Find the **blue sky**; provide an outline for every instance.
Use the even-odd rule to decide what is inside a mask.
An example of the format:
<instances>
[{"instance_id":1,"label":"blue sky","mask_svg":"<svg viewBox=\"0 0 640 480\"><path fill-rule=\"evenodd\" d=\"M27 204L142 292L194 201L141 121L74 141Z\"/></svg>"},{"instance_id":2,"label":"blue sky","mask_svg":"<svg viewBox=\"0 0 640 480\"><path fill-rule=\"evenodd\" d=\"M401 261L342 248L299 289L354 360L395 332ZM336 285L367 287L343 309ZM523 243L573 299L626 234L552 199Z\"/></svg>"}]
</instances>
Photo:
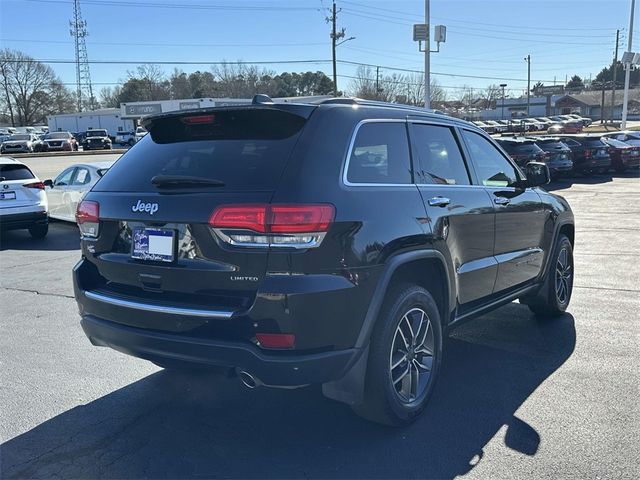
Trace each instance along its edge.
<instances>
[{"instance_id":1,"label":"blue sky","mask_svg":"<svg viewBox=\"0 0 640 480\"><path fill-rule=\"evenodd\" d=\"M512 97L520 94L526 86L526 54L532 57L532 80L552 84L554 78L561 84L567 75L595 76L613 57L616 28L621 30L620 57L627 47L630 0L431 0L432 25L447 25L447 39L440 52L431 56L434 76L453 98L464 84L480 89L489 84L507 83ZM142 62L183 62L309 60L331 60L329 26L324 21L332 2L328 0L81 0L82 12L88 26L87 48L90 60ZM346 29L347 36L357 37L338 48L338 59L379 65L384 74L394 73L393 68L419 70L423 69L423 58L412 39L411 24L424 21L424 0L338 0L338 25ZM0 43L3 48L19 49L39 60L74 60L74 49L68 22L72 15L72 0L0 0ZM135 69L135 64L91 64L91 74L96 90L124 79L127 71ZM264 65L275 71L321 70L331 75L331 63ZM50 64L65 83L75 83L74 64ZM340 64L338 74L353 76L356 66ZM175 65L187 72L209 68L204 65ZM640 41L637 5L634 46ZM346 89L352 80L339 76L339 88ZM161 65L168 74L174 65Z\"/></svg>"}]
</instances>

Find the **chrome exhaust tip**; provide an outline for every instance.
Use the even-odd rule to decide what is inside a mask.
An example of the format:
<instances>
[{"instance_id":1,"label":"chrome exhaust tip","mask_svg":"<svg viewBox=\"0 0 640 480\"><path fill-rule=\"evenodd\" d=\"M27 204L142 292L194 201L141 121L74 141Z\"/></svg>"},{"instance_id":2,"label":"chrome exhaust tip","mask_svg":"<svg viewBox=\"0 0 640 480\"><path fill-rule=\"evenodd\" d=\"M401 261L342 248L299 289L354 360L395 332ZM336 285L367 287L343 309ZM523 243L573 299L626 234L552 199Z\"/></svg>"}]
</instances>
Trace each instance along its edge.
<instances>
[{"instance_id":1,"label":"chrome exhaust tip","mask_svg":"<svg viewBox=\"0 0 640 480\"><path fill-rule=\"evenodd\" d=\"M247 371L242 370L238 372L240 380L244 386L250 389L255 389L262 383Z\"/></svg>"}]
</instances>

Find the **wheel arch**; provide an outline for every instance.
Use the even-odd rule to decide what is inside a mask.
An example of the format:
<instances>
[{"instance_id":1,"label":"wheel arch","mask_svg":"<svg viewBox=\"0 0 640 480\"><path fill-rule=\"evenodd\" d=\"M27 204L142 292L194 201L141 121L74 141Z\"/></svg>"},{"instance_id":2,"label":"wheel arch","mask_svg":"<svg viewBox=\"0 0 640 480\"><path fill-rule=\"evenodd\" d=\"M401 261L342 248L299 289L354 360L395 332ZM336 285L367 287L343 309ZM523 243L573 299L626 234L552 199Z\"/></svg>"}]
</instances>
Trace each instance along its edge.
<instances>
[{"instance_id":1,"label":"wheel arch","mask_svg":"<svg viewBox=\"0 0 640 480\"><path fill-rule=\"evenodd\" d=\"M437 250L425 249L393 255L387 260L371 301L358 337L356 341L355 348L360 351L347 368L345 375L339 380L323 384L323 394L329 398L352 405L361 403L363 399L370 338L385 300L386 293L400 283L413 283L421 286L429 291L437 302L440 313L443 329L450 322L452 310L455 303L455 285L443 254ZM429 275L428 272L435 272L435 275Z\"/></svg>"}]
</instances>

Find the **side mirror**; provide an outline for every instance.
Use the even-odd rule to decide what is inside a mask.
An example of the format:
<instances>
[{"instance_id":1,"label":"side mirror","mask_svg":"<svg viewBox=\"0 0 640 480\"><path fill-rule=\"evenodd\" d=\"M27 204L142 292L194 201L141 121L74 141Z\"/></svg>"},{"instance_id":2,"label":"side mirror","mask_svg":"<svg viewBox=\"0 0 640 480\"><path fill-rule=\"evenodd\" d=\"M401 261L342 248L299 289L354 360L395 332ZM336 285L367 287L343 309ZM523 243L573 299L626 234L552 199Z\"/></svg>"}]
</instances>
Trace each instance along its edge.
<instances>
[{"instance_id":1,"label":"side mirror","mask_svg":"<svg viewBox=\"0 0 640 480\"><path fill-rule=\"evenodd\" d=\"M52 180L51 179L47 179L43 181L43 184L47 187L53 188L54 184Z\"/></svg>"},{"instance_id":2,"label":"side mirror","mask_svg":"<svg viewBox=\"0 0 640 480\"><path fill-rule=\"evenodd\" d=\"M545 163L537 162L531 162L526 165L525 169L525 173L527 178L525 183L527 187L533 187L545 185L550 182L550 173L548 167Z\"/></svg>"}]
</instances>

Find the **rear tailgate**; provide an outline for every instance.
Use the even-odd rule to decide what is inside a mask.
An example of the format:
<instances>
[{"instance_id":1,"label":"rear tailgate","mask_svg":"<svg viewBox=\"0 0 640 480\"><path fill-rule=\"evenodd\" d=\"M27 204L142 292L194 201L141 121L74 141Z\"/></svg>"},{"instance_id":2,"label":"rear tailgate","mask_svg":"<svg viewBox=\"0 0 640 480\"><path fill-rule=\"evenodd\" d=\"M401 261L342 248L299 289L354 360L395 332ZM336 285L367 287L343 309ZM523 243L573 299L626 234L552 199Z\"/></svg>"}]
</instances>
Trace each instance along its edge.
<instances>
[{"instance_id":1,"label":"rear tailgate","mask_svg":"<svg viewBox=\"0 0 640 480\"><path fill-rule=\"evenodd\" d=\"M28 167L20 163L0 164L0 165L0 212L8 212L11 208L24 207L34 205L40 202L39 190L22 186L37 181L35 177Z\"/></svg>"},{"instance_id":2,"label":"rear tailgate","mask_svg":"<svg viewBox=\"0 0 640 480\"><path fill-rule=\"evenodd\" d=\"M208 224L217 206L235 204L262 204L269 203L306 120L304 116L296 115L273 108L208 110L160 117L148 126L150 133L119 159L84 199L99 204L100 229L98 239L83 238L83 251L97 274L86 278L83 289L131 300L196 309L210 309L235 312L249 308L264 277L267 265L268 249L239 247L221 241ZM151 180L162 176L210 179L214 185L156 185ZM139 252L152 242L164 242L163 236L173 239L172 255L149 256ZM168 322L151 328L177 330L179 322ZM110 320L139 325L136 320L121 316Z\"/></svg>"}]
</instances>

